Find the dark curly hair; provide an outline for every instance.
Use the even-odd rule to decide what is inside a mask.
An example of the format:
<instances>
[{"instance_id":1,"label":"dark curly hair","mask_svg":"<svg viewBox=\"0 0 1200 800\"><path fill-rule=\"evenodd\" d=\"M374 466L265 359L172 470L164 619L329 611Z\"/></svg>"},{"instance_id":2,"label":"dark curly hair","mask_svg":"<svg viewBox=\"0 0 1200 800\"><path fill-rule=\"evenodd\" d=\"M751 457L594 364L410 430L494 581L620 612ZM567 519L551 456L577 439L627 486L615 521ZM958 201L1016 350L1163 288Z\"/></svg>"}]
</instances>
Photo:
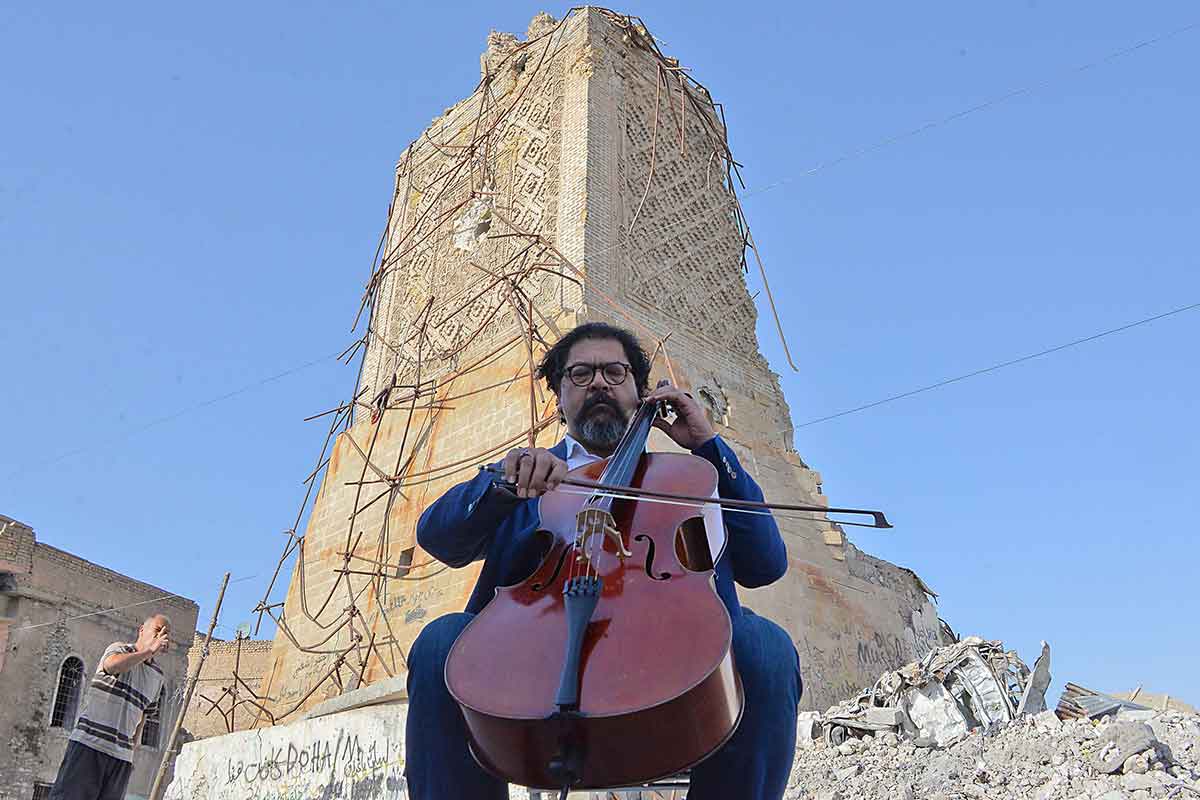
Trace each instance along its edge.
<instances>
[{"instance_id":1,"label":"dark curly hair","mask_svg":"<svg viewBox=\"0 0 1200 800\"><path fill-rule=\"evenodd\" d=\"M650 370L650 360L636 337L630 331L602 322L590 322L577 327L566 334L546 352L537 369L536 375L545 379L549 388L558 395L566 364L566 360L571 349L577 342L587 339L610 339L618 341L623 347L638 389L639 396L647 395Z\"/></svg>"}]
</instances>

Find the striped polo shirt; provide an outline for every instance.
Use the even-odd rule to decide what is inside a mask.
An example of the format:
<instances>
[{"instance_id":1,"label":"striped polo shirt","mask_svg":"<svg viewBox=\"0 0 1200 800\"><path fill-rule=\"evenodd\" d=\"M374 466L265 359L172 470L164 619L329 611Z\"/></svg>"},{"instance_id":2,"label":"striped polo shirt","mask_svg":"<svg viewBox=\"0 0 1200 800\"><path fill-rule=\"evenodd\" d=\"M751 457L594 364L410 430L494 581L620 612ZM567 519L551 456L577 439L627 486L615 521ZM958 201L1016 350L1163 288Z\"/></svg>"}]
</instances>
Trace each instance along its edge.
<instances>
[{"instance_id":1,"label":"striped polo shirt","mask_svg":"<svg viewBox=\"0 0 1200 800\"><path fill-rule=\"evenodd\" d=\"M133 762L133 742L132 738L143 716L156 702L164 682L163 670L150 659L118 675L103 670L103 663L110 655L136 652L136 645L128 643L113 643L104 652L85 698L76 726L69 738L90 748L127 762Z\"/></svg>"}]
</instances>

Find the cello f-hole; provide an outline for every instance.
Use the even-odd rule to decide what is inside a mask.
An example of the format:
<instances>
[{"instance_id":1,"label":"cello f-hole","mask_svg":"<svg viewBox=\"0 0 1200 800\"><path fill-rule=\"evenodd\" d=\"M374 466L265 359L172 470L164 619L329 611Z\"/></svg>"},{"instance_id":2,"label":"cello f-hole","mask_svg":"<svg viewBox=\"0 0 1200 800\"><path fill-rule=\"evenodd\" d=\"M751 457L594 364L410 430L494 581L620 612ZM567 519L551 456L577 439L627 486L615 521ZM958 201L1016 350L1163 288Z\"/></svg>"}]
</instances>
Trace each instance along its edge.
<instances>
[{"instance_id":1,"label":"cello f-hole","mask_svg":"<svg viewBox=\"0 0 1200 800\"><path fill-rule=\"evenodd\" d=\"M646 574L653 580L660 581L669 579L671 576L669 572L663 572L656 575L653 570L653 564L655 553L655 543L653 539L645 534L638 534L633 537L634 541L640 541L644 540L648 543L646 559L644 567Z\"/></svg>"},{"instance_id":2,"label":"cello f-hole","mask_svg":"<svg viewBox=\"0 0 1200 800\"><path fill-rule=\"evenodd\" d=\"M532 583L529 588L533 591L542 591L549 585L554 583L562 568L564 562L568 554L573 549L570 547L563 547L553 572L547 580Z\"/></svg>"}]
</instances>

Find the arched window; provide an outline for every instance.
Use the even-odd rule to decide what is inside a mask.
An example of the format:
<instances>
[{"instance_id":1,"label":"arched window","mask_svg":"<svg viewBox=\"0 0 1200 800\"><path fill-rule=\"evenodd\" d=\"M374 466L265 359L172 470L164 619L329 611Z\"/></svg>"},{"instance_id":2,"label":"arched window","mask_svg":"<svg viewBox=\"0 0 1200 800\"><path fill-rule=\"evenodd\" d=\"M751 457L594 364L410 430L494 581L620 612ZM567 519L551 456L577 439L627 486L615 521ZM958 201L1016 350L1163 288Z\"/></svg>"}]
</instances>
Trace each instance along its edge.
<instances>
[{"instance_id":1,"label":"arched window","mask_svg":"<svg viewBox=\"0 0 1200 800\"><path fill-rule=\"evenodd\" d=\"M73 728L76 720L82 688L83 668L82 660L72 655L64 661L60 668L50 723L50 727L61 727L69 730Z\"/></svg>"},{"instance_id":2,"label":"arched window","mask_svg":"<svg viewBox=\"0 0 1200 800\"><path fill-rule=\"evenodd\" d=\"M162 711L162 707L166 697L166 685L164 684L159 693L156 701L146 708L141 736L141 745L154 748L159 747L160 729L160 723Z\"/></svg>"}]
</instances>

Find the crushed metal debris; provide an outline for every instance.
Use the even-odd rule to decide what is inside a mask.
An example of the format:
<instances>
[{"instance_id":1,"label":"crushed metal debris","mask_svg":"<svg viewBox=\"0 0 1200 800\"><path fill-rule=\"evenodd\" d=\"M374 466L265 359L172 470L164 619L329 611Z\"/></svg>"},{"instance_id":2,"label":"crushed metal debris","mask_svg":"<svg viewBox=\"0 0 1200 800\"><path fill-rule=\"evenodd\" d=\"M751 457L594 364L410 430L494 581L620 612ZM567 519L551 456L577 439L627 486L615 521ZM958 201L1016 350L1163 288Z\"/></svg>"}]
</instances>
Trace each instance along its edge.
<instances>
[{"instance_id":1,"label":"crushed metal debris","mask_svg":"<svg viewBox=\"0 0 1200 800\"><path fill-rule=\"evenodd\" d=\"M1025 714L1044 710L1050 665L1049 646L1045 644L1033 671L1012 651L1006 651L1001 642L973 636L931 651L921 660L883 674L873 686L855 698L830 708L822 718L822 733L828 744L839 745L849 736L878 731L894 731L906 738L943 746L980 727L990 727Z\"/></svg>"}]
</instances>

